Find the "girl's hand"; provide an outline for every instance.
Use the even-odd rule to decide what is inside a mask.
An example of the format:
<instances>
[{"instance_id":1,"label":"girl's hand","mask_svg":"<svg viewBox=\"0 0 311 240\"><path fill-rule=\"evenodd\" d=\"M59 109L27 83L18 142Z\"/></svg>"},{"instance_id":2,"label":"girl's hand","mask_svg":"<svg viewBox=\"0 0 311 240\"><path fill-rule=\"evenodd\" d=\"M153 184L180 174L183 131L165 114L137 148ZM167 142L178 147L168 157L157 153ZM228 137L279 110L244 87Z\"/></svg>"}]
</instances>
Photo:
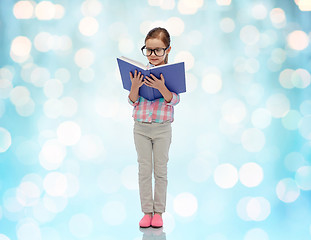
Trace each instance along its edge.
<instances>
[{"instance_id":1,"label":"girl's hand","mask_svg":"<svg viewBox=\"0 0 311 240\"><path fill-rule=\"evenodd\" d=\"M160 75L160 79L156 78L153 74L150 74L151 78L147 76L145 77L146 81L144 81L144 84L148 86L159 90L163 88L164 86L165 88L165 80L163 74Z\"/></svg>"},{"instance_id":2,"label":"girl's hand","mask_svg":"<svg viewBox=\"0 0 311 240\"><path fill-rule=\"evenodd\" d=\"M132 84L132 88L137 89L138 89L144 84L143 79L144 76L140 74L142 73L140 71L137 75L137 70L135 70L134 77L131 71L130 74L130 76Z\"/></svg>"}]
</instances>

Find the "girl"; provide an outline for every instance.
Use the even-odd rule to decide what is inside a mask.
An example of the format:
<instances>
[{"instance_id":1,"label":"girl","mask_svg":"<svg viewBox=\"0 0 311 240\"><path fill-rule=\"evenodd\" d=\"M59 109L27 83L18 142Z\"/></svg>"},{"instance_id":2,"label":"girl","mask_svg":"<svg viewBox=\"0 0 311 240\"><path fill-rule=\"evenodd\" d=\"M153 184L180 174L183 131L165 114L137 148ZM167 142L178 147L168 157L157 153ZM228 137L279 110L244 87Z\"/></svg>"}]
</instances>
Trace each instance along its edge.
<instances>
[{"instance_id":1,"label":"girl","mask_svg":"<svg viewBox=\"0 0 311 240\"><path fill-rule=\"evenodd\" d=\"M133 117L135 121L134 128L134 141L138 157L139 169L139 185L141 206L144 216L139 223L140 227L154 227L158 228L163 226L162 213L165 212L167 185L167 170L168 154L171 141L171 123L174 119L174 111L173 106L179 103L180 98L176 93L169 91L165 85L165 78L161 73L160 80L153 75L145 77L136 71L134 75L130 72L132 84L129 96L129 103L134 106ZM168 55L171 49L170 42L170 35L166 29L158 27L151 30L147 35L145 39L145 46L142 47L142 52L148 59L150 67L166 64L168 61ZM159 90L163 97L153 101L149 101L139 96L139 89L143 84ZM155 187L153 198L152 183L152 171L154 171Z\"/></svg>"}]
</instances>

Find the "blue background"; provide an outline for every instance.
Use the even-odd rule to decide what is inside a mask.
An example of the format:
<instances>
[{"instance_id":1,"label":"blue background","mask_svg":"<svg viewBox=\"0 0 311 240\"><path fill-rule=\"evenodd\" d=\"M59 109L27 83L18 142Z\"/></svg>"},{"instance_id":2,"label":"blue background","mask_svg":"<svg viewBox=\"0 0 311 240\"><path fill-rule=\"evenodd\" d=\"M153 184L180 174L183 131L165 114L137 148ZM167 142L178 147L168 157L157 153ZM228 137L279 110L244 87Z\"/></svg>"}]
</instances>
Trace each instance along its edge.
<instances>
[{"instance_id":1,"label":"blue background","mask_svg":"<svg viewBox=\"0 0 311 240\"><path fill-rule=\"evenodd\" d=\"M311 166L311 117L310 62L311 12L300 10L294 0L219 1L213 0L128 1L116 0L91 1L69 0L51 2L60 5L64 12L61 17L42 20L34 10L28 19L20 19L18 13L14 14L18 1L2 0L0 4L0 218L0 240L15 239L23 240L100 239L166 239L243 240L311 239ZM145 57L140 52L146 34L151 28L159 25L167 28L171 34L171 51L168 62L186 61L187 93L181 94L181 101L175 108L175 120L173 124L173 138L168 166L168 197L163 229L139 231L138 224L141 217L137 176L136 153L133 138L132 108L127 101L128 92L122 88L116 58L123 55L147 64ZM86 16L93 18L85 27L81 26ZM278 15L275 10L286 16L277 23ZM32 1L35 10L40 1ZM304 42L296 42L302 39L296 34L302 34ZM43 32L50 37L38 37ZM184 9L182 3L191 4ZM167 10L164 3L171 3ZM230 5L220 5L225 1ZM186 12L193 7L193 12ZM94 31L87 32L95 26Z\"/></svg>"}]
</instances>

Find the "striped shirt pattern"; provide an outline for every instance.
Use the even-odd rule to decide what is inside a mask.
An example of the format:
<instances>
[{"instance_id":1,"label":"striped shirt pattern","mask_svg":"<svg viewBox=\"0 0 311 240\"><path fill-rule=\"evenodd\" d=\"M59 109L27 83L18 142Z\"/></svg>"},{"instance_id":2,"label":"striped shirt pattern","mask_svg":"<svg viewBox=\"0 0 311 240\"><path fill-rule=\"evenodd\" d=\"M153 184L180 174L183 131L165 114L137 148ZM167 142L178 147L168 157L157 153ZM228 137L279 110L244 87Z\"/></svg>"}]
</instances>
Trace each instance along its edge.
<instances>
[{"instance_id":1,"label":"striped shirt pattern","mask_svg":"<svg viewBox=\"0 0 311 240\"><path fill-rule=\"evenodd\" d=\"M142 97L139 97L136 102L133 103L130 99L129 97L128 99L129 103L133 106L134 106L133 113L132 117L133 115L134 120L141 122L155 122L159 123L166 122L166 121L173 122L174 120L174 106L178 104L180 100L180 99L179 95L173 92L172 91L173 96L171 101L170 102L166 102L164 98L155 99L154 101L150 101Z\"/></svg>"}]
</instances>

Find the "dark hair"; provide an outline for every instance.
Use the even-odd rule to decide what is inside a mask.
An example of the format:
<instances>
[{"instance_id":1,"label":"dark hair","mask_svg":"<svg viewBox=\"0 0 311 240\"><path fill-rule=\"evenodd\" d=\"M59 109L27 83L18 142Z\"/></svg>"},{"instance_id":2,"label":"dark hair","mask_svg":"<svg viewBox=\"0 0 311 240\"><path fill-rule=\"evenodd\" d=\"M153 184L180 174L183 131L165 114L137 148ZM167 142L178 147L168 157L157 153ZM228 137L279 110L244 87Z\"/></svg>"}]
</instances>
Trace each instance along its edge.
<instances>
[{"instance_id":1,"label":"dark hair","mask_svg":"<svg viewBox=\"0 0 311 240\"><path fill-rule=\"evenodd\" d=\"M158 38L161 39L163 43L164 43L166 47L169 47L170 45L170 36L168 32L165 28L160 27L156 27L149 31L145 39L145 44L148 39ZM166 55L164 62L167 63L168 61L168 55Z\"/></svg>"}]
</instances>

